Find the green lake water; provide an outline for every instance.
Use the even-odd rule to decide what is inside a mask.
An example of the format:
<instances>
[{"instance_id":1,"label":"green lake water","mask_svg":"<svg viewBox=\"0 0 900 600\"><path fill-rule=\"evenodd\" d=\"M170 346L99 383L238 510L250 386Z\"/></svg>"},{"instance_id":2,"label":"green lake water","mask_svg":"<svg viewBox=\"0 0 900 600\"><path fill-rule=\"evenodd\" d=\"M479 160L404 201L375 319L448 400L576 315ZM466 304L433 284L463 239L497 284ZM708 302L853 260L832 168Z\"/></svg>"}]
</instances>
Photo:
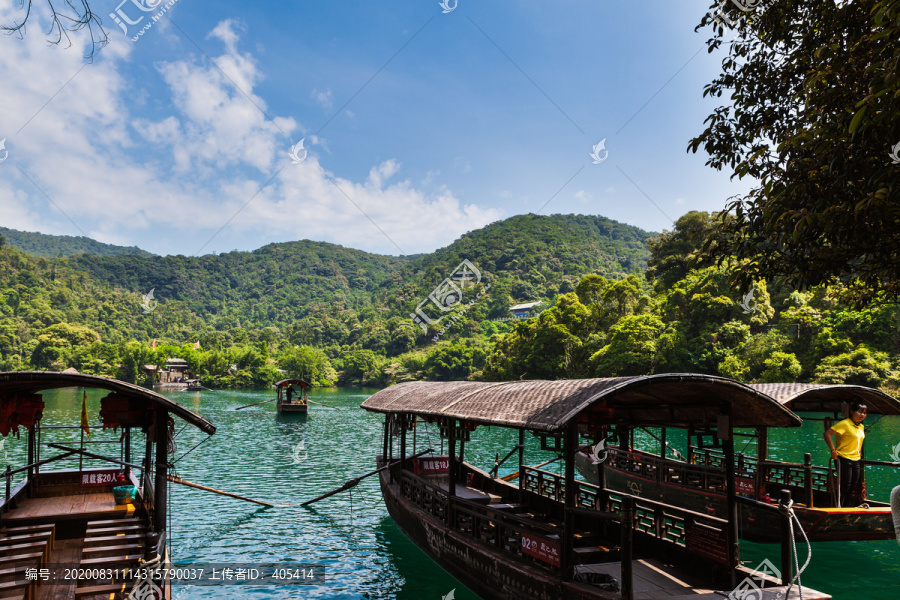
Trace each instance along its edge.
<instances>
[{"instance_id":1,"label":"green lake water","mask_svg":"<svg viewBox=\"0 0 900 600\"><path fill-rule=\"evenodd\" d=\"M382 418L358 407L375 389L315 389L309 398L333 407L313 406L307 417L277 415L272 403L236 411L237 407L273 397L271 390L168 393L171 398L215 423L218 433L192 450L207 436L176 419L176 473L184 479L285 507L267 508L172 484L171 547L176 563L234 568L278 565L293 570L312 569L313 579L262 585L184 585L174 588L176 600L207 598L442 599L453 589L457 600L476 600L476 596L431 561L396 529L384 508L376 477L365 478L357 487L304 509L298 505L374 468L374 458L381 448ZM803 576L803 584L832 594L836 600L897 600L900 596L900 545L892 541L813 544L812 562ZM781 460L802 461L803 452L813 452L814 464L824 464L828 454L821 437L822 424L809 422L800 430L770 432L771 454ZM497 450L504 454L516 443L516 431L479 428L466 448L467 460L489 470ZM869 459L888 460L900 440L900 419L869 417L866 446ZM73 391L46 392L44 426L78 424L81 402ZM892 487L900 484L900 471L880 469L869 472L868 479L869 496L885 500ZM743 561L751 567L766 558L779 565L778 546L747 543L742 550ZM25 437L5 439L0 454L14 465L23 464ZM536 439L529 439L528 462L533 464L553 456L539 451ZM89 392L88 405L95 423L101 393ZM114 434L97 430L92 440L112 439ZM78 432L67 431L68 439L78 440ZM806 547L800 547L801 564L806 558Z\"/></svg>"}]
</instances>

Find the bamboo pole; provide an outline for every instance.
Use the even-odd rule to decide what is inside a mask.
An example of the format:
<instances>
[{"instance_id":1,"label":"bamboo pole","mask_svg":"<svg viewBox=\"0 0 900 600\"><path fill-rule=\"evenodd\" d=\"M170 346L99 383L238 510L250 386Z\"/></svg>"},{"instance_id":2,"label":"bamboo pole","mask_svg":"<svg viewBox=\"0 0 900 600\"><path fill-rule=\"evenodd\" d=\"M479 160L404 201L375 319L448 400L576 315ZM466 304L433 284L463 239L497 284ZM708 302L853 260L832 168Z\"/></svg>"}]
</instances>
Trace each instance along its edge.
<instances>
[{"instance_id":1,"label":"bamboo pole","mask_svg":"<svg viewBox=\"0 0 900 600\"><path fill-rule=\"evenodd\" d=\"M226 492L208 487L184 480L177 476L169 474L167 480L172 482L202 490L215 493L226 496L249 502L254 503L268 507L273 507L275 505L264 502L255 500L231 493Z\"/></svg>"},{"instance_id":2,"label":"bamboo pole","mask_svg":"<svg viewBox=\"0 0 900 600\"><path fill-rule=\"evenodd\" d=\"M235 410L239 410L250 407L270 402L275 401L279 398L273 398L275 399L271 399L251 404L236 408Z\"/></svg>"},{"instance_id":3,"label":"bamboo pole","mask_svg":"<svg viewBox=\"0 0 900 600\"><path fill-rule=\"evenodd\" d=\"M369 472L361 476L347 481L340 487L301 504L301 506L307 506L341 492L352 488L359 484L362 479L378 473L401 461L393 461L379 468ZM433 452L433 449L429 449L406 458L409 460L414 459Z\"/></svg>"}]
</instances>

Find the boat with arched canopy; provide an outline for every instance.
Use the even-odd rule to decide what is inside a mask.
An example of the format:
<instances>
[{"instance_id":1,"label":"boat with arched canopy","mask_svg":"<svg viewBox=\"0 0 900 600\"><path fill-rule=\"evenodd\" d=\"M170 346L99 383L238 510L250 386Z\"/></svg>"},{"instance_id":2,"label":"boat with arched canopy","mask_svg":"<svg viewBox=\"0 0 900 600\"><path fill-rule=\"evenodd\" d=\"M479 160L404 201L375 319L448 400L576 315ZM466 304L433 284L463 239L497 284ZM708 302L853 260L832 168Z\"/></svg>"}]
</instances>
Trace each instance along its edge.
<instances>
[{"instance_id":1,"label":"boat with arched canopy","mask_svg":"<svg viewBox=\"0 0 900 600\"><path fill-rule=\"evenodd\" d=\"M274 384L277 395L276 409L278 413L299 413L303 414L308 413L309 405L308 395L311 384L305 380L299 379L284 379Z\"/></svg>"},{"instance_id":2,"label":"boat with arched canopy","mask_svg":"<svg viewBox=\"0 0 900 600\"><path fill-rule=\"evenodd\" d=\"M613 491L640 491L640 496L714 515L723 515L726 509L726 473L724 467L724 451L720 442L703 430L688 429L685 447L674 448L664 426L657 433L643 431L659 443L652 449L640 448L633 428L607 432L607 459L600 464L593 460L589 452L580 452L576 457L577 470L587 481ZM795 501L794 509L810 541L848 541L893 539L895 535L889 502L865 497L864 477L857 491L852 507L840 508L836 468L812 464L812 453L805 453L803 462L789 462L772 457L768 442L770 425L757 423L735 434L756 451L737 453L734 476L739 494L745 499L766 502L775 502L781 489L789 489ZM879 390L862 386L791 383L771 383L748 385L806 420L822 421L825 429L848 414L849 404L856 400L868 405L869 415L900 415L900 401ZM742 502L739 507L740 534L742 538L756 542L777 542L780 534L779 518L755 504ZM864 469L900 467L899 463L863 459Z\"/></svg>"},{"instance_id":3,"label":"boat with arched canopy","mask_svg":"<svg viewBox=\"0 0 900 600\"><path fill-rule=\"evenodd\" d=\"M800 427L801 419L770 397L743 384L719 377L691 374L664 374L652 376L550 381L476 382L406 382L381 390L361 404L364 409L385 415L384 434L377 466L385 504L396 526L431 558L485 600L537 599L626 600L642 597L720 598L755 574L740 564L739 554L734 429L762 425L770 427ZM616 491L576 479L575 460L580 448L593 445L611 427L663 426L702 431L720 440L724 455L726 511L715 516L626 492ZM480 427L504 427L518 432L518 443L489 472L465 461L466 449L476 441L472 434ZM526 440L529 433L539 438L542 449L557 452L564 465L564 475L526 465ZM790 544L783 544L779 580L766 579L768 598L791 581ZM498 477L499 466L516 454L519 462L515 477ZM446 455L420 443L429 433L447 444ZM801 596L809 600L831 597L804 587ZM777 515L779 507L743 499ZM787 538L787 517L783 519L783 539ZM783 506L787 515L788 493Z\"/></svg>"},{"instance_id":4,"label":"boat with arched canopy","mask_svg":"<svg viewBox=\"0 0 900 600\"><path fill-rule=\"evenodd\" d=\"M136 597L172 599L169 580L134 575L169 561L167 526L175 418L212 436L217 428L204 418L157 393L138 386L108 378L72 373L38 372L0 372L0 435L27 435L26 465L3 471L6 491L0 511L0 597L63 598L121 597L133 591ZM45 405L42 392L73 387L72 402L82 405L80 424L44 426L42 422ZM62 572L29 579L23 575L26 568L42 574L55 564L98 575L89 579L65 578ZM87 389L107 392L100 400L99 427L87 413ZM111 440L85 440L85 434L112 429L117 435ZM61 468L77 458L77 467ZM133 458L133 445L144 452ZM71 441L80 428L80 441Z\"/></svg>"}]
</instances>

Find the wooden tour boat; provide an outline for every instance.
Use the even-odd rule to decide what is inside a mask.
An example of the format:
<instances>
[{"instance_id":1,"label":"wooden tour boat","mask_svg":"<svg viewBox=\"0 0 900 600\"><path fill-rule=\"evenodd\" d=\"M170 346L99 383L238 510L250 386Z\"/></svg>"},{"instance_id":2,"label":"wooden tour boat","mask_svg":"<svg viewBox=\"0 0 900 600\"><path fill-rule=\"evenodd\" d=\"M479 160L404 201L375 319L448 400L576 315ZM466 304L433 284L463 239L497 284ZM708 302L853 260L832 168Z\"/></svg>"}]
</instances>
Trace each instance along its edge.
<instances>
[{"instance_id":1,"label":"wooden tour boat","mask_svg":"<svg viewBox=\"0 0 900 600\"><path fill-rule=\"evenodd\" d=\"M274 384L277 394L276 408L278 413L308 413L309 404L308 395L311 384L301 379L284 379Z\"/></svg>"},{"instance_id":2,"label":"wooden tour boat","mask_svg":"<svg viewBox=\"0 0 900 600\"><path fill-rule=\"evenodd\" d=\"M620 427L606 439L605 460L598 461L583 449L576 456L577 471L589 482L615 492L625 492L710 515L723 516L726 510L726 474L723 467L724 451L719 440L702 431L688 431L688 447L680 449L680 460L668 456L668 450L678 451L668 444L665 427L656 436L663 451L648 453L635 448L634 430ZM773 460L768 454L768 427L757 423L753 430L735 434L742 438L755 440L758 452L754 457L737 453L735 473L738 494L763 502L777 499L780 490L789 489L796 502L794 509L810 541L840 541L894 539L895 535L889 502L876 501L865 497L864 481L854 493L854 505L865 503L868 507L838 508L836 468L812 465L811 454L806 453L802 464ZM843 418L853 400L867 403L869 415L900 415L900 402L878 390L852 385L778 384L752 384L750 388L809 418L810 413L832 413L833 418L822 419L826 428ZM739 507L740 537L754 542L778 542L780 534L780 516L743 503ZM897 468L900 464L864 460L864 468Z\"/></svg>"},{"instance_id":3,"label":"wooden tour boat","mask_svg":"<svg viewBox=\"0 0 900 600\"><path fill-rule=\"evenodd\" d=\"M717 600L742 586L766 587L760 598L775 598L792 579L788 522L790 494L785 491L783 508L737 496L733 427L798 427L803 421L772 398L735 381L704 375L668 374L642 377L551 381L477 382L411 382L398 384L376 393L361 405L367 410L385 414L383 446L377 459L381 487L387 508L397 527L431 558L485 600L553 599L590 600L623 600L670 597ZM607 488L575 479L575 456L584 443L593 443L607 427L674 426L719 437L724 457L726 511L714 515ZM737 503L782 517L782 549L768 577L741 564L739 557ZM464 461L472 432L481 425L518 430L518 443L489 473ZM564 463L564 476L526 465L526 432L539 437L542 449L557 452ZM447 441L448 454L436 454L421 443L427 432ZM517 454L518 473L498 479L499 466ZM804 587L802 597L808 600L830 598L827 594ZM787 598L798 598L798 588L794 585Z\"/></svg>"},{"instance_id":4,"label":"wooden tour boat","mask_svg":"<svg viewBox=\"0 0 900 600\"><path fill-rule=\"evenodd\" d=\"M0 435L19 434L22 426L27 434L27 464L15 469L8 466L3 474L6 481L5 499L0 507L0 597L44 600L54 598L123 598L130 593L147 600L171 600L171 581L163 579L139 578L142 571L165 566L169 559L166 534L170 453L174 416L212 436L216 427L198 415L151 390L115 380L86 375L43 372L0 372ZM101 427L87 425L87 414L82 412L82 425L42 426L44 403L40 392L62 388L79 388L109 391L101 401L102 429L122 430L113 440L85 440L83 431L97 432ZM144 455L134 462L131 455L132 435L145 434ZM52 438L72 440L81 428L81 441L55 443ZM65 576L81 569L90 579ZM79 468L55 468L67 460ZM101 454L112 445L116 449L109 455ZM39 575L34 579L26 577L26 571Z\"/></svg>"}]
</instances>

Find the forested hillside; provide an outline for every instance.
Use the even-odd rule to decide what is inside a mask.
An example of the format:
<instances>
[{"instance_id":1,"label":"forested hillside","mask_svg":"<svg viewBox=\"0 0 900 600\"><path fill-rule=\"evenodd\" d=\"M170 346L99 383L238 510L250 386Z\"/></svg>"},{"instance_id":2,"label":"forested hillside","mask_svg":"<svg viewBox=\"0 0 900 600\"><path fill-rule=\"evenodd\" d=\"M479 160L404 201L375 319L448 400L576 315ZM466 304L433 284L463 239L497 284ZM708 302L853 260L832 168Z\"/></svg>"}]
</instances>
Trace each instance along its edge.
<instances>
[{"instance_id":1,"label":"forested hillside","mask_svg":"<svg viewBox=\"0 0 900 600\"><path fill-rule=\"evenodd\" d=\"M597 377L677 371L718 374L744 381L808 381L871 385L895 391L900 385L900 307L890 303L857 310L839 300L841 289L821 287L798 291L759 279L750 291L731 289L728 268L691 264L702 244L720 225L710 214L693 212L679 218L674 229L646 240L647 233L598 217L521 215L470 233L433 254L408 258L380 256L329 244L306 241L270 245L255 251L196 257L79 256L55 259L32 257L0 242L0 369L76 369L141 382L143 364L160 364L179 355L210 385L259 387L286 373L309 378L319 384L380 385L411 379L494 379ZM528 320L508 320L513 303L543 300L543 313ZM422 314L435 322L413 322ZM453 271L466 259L464 271Z\"/></svg>"},{"instance_id":2,"label":"forested hillside","mask_svg":"<svg viewBox=\"0 0 900 600\"><path fill-rule=\"evenodd\" d=\"M4 236L8 244L22 251L35 256L46 257L72 256L78 254L90 254L100 256L119 255L150 256L154 255L135 246L127 247L105 244L84 236L62 236L20 231L3 227L0 227L0 235Z\"/></svg>"},{"instance_id":3,"label":"forested hillside","mask_svg":"<svg viewBox=\"0 0 900 600\"><path fill-rule=\"evenodd\" d=\"M597 273L616 278L642 271L648 257L647 232L600 217L526 215L499 222L467 235L433 254L413 257L379 256L330 244L306 241L272 244L255 251L203 256L99 256L84 254L66 259L34 258L7 247L0 257L6 266L0 288L7 311L12 297L21 292L30 310L10 314L8 343L0 349L0 360L6 368L74 368L135 380L137 362L158 363L175 354L188 359L196 371L221 384L242 385L265 383L276 365L317 373L322 380L377 383L426 375L466 377L484 362L486 336L506 330L509 314L510 305L528 300L553 304L557 295L572 290L584 273ZM409 316L464 258L470 260L483 278L479 285L466 290L466 300L491 289L446 332L441 341L464 340L453 357L434 357L434 330L424 332ZM58 331L62 324L87 328L93 335ZM154 292L152 312L142 309L142 295ZM103 360L87 360L103 347ZM161 341L155 353L149 350L152 340ZM201 350L191 348L199 340Z\"/></svg>"}]
</instances>

